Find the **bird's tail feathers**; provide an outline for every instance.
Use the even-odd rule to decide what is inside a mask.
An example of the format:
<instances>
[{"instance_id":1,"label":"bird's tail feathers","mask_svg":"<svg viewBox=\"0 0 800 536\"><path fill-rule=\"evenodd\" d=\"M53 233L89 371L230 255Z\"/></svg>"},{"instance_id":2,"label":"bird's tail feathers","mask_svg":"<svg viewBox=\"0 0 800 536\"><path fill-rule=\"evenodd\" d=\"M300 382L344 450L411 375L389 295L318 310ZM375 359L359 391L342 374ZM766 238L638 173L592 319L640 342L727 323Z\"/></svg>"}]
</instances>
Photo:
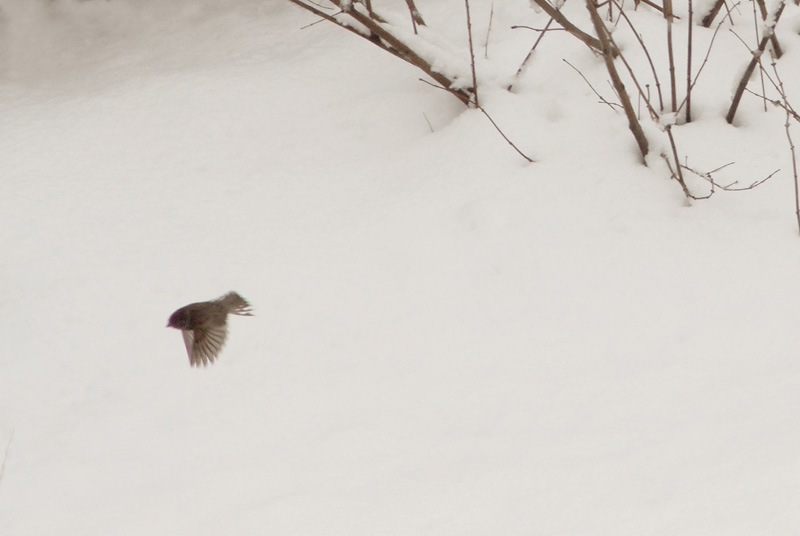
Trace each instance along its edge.
<instances>
[{"instance_id":1,"label":"bird's tail feathers","mask_svg":"<svg viewBox=\"0 0 800 536\"><path fill-rule=\"evenodd\" d=\"M236 292L231 291L219 299L220 301L225 307L229 313L244 316L252 316L252 309L250 304Z\"/></svg>"}]
</instances>

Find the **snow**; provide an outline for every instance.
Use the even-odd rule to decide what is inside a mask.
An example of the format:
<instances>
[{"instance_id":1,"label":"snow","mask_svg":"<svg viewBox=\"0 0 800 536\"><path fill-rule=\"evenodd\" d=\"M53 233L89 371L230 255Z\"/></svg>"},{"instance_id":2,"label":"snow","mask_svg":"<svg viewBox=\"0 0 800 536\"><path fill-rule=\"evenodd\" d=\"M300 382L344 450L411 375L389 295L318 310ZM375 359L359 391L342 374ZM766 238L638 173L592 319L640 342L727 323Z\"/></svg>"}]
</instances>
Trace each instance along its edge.
<instances>
[{"instance_id":1,"label":"snow","mask_svg":"<svg viewBox=\"0 0 800 536\"><path fill-rule=\"evenodd\" d=\"M642 167L623 115L604 106L562 57L574 64L612 101L601 61L560 31L545 39L513 93L503 91L535 36L510 24L544 25L547 18L519 0L496 5L487 60L479 59L483 105L514 142L537 161L529 165L502 140L482 114L418 80L420 73L351 33L320 22L286 2L0 0L1 71L0 288L0 453L0 535L92 534L605 535L795 535L800 522L798 317L800 251L783 114L745 96L734 128L722 120L735 73L749 58L734 36L722 33L699 85L694 123L672 127L691 166L708 171L735 159L719 181L748 184L780 168L778 175L753 191L717 194L689 206L657 157ZM163 327L173 309L236 290L253 304L256 317L231 317L228 343L214 367L190 369L179 332ZM465 40L460 2L417 2L428 23L459 48ZM779 24L786 87L797 87L797 36ZM489 2L471 1L476 34L485 36ZM643 12L639 23L656 25L658 18ZM709 41L713 30L695 29L699 40ZM704 181L692 179L691 188L706 193ZM726 53L741 59L721 69Z\"/></svg>"}]
</instances>

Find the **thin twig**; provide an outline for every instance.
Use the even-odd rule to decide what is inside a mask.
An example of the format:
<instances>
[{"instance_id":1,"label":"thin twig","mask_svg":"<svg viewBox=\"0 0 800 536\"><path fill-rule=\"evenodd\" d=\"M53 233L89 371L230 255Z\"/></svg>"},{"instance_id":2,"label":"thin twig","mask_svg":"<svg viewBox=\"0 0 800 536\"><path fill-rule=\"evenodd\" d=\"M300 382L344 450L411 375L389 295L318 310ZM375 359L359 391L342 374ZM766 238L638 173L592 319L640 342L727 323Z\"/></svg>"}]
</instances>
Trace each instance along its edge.
<instances>
[{"instance_id":1,"label":"thin twig","mask_svg":"<svg viewBox=\"0 0 800 536\"><path fill-rule=\"evenodd\" d=\"M727 163L722 165L706 173L710 175L717 172L730 166L735 164L735 162L729 162Z\"/></svg>"},{"instance_id":2,"label":"thin twig","mask_svg":"<svg viewBox=\"0 0 800 536\"><path fill-rule=\"evenodd\" d=\"M508 91L512 91L514 83L516 82L524 71L527 65L538 45L548 30L554 19L551 17L543 30L535 30L537 31L542 31L515 74L514 81L507 88ZM513 26L510 28L514 29L519 26Z\"/></svg>"},{"instance_id":3,"label":"thin twig","mask_svg":"<svg viewBox=\"0 0 800 536\"><path fill-rule=\"evenodd\" d=\"M607 70L627 117L630 129L640 150L643 161L649 150L649 144L637 117L629 96L614 64L612 51L619 50L606 28L597 10L597 5L594 0L586 0L586 5L596 32L601 43L601 49ZM620 57L623 55L618 52Z\"/></svg>"},{"instance_id":4,"label":"thin twig","mask_svg":"<svg viewBox=\"0 0 800 536\"><path fill-rule=\"evenodd\" d=\"M440 85L424 79L420 77L418 80L432 87L445 91L449 93L454 94L458 97L458 96L453 89ZM459 98L464 105L469 106L470 100L465 101Z\"/></svg>"},{"instance_id":5,"label":"thin twig","mask_svg":"<svg viewBox=\"0 0 800 536\"><path fill-rule=\"evenodd\" d=\"M624 11L619 3L615 0L613 0L617 5L621 16L626 21L632 32L637 39L647 59L653 76L659 99L659 110L663 112L664 108L660 81L655 66L648 49L645 44L640 34L636 29L632 22ZM646 99L649 101L649 94Z\"/></svg>"},{"instance_id":6,"label":"thin twig","mask_svg":"<svg viewBox=\"0 0 800 536\"><path fill-rule=\"evenodd\" d=\"M773 51L778 59L783 55L782 47L780 45L774 32L773 32L771 40ZM768 11L764 0L755 0L758 6L762 17L762 20L766 22L768 17Z\"/></svg>"},{"instance_id":7,"label":"thin twig","mask_svg":"<svg viewBox=\"0 0 800 536\"><path fill-rule=\"evenodd\" d=\"M639 82L632 67L625 57L625 55L620 52L619 57L627 71L638 92L642 97L651 118L654 122L659 122L660 118L660 115L651 104L650 100Z\"/></svg>"},{"instance_id":8,"label":"thin twig","mask_svg":"<svg viewBox=\"0 0 800 536\"><path fill-rule=\"evenodd\" d=\"M754 30L755 36L757 42L759 39L759 21L758 16L756 12L756 3L755 0L752 4L752 11ZM764 68L759 69L759 77L761 85L762 94L766 94L766 89L764 77ZM766 112L768 108L766 99L762 99L762 103L764 112ZM763 17L766 18L766 12Z\"/></svg>"},{"instance_id":9,"label":"thin twig","mask_svg":"<svg viewBox=\"0 0 800 536\"><path fill-rule=\"evenodd\" d=\"M489 39L492 28L493 17L494 7L494 1L491 4L488 24L484 48L484 59L488 59L488 53Z\"/></svg>"},{"instance_id":10,"label":"thin twig","mask_svg":"<svg viewBox=\"0 0 800 536\"><path fill-rule=\"evenodd\" d=\"M573 65L568 61L562 57L562 61L566 63L570 67L577 72L588 86L600 100L600 102L605 104L615 111L615 106L621 108L623 107L619 104L610 102L603 97L592 85L582 72Z\"/></svg>"},{"instance_id":11,"label":"thin twig","mask_svg":"<svg viewBox=\"0 0 800 536\"><path fill-rule=\"evenodd\" d=\"M474 103L476 107L480 108L476 71L474 49L473 44L472 29L470 11L469 0L465 0L466 18L471 66Z\"/></svg>"},{"instance_id":12,"label":"thin twig","mask_svg":"<svg viewBox=\"0 0 800 536\"><path fill-rule=\"evenodd\" d=\"M676 165L676 169L677 173L675 177L678 181L686 197L693 199L698 199L689 190L684 178L681 170L680 161L676 145L672 131L671 125L665 126L665 128L670 144L673 155L673 158Z\"/></svg>"},{"instance_id":13,"label":"thin twig","mask_svg":"<svg viewBox=\"0 0 800 536\"><path fill-rule=\"evenodd\" d=\"M329 9L325 6L320 6L311 2L307 3L301 0L289 0L289 1L321 18L338 25L343 26L334 16L324 12L320 9ZM350 30L355 32L355 29Z\"/></svg>"},{"instance_id":14,"label":"thin twig","mask_svg":"<svg viewBox=\"0 0 800 536\"><path fill-rule=\"evenodd\" d=\"M333 10L334 8L330 6L326 6L320 3L313 0L305 0L309 3L320 9L324 9Z\"/></svg>"},{"instance_id":15,"label":"thin twig","mask_svg":"<svg viewBox=\"0 0 800 536\"><path fill-rule=\"evenodd\" d=\"M15 431L15 428L13 428L5 450L2 464L0 467L0 483L2 480L7 459L10 448L11 443L13 439Z\"/></svg>"},{"instance_id":16,"label":"thin twig","mask_svg":"<svg viewBox=\"0 0 800 536\"><path fill-rule=\"evenodd\" d=\"M336 16L340 15L344 12L340 10L333 14L329 16L324 16L327 14L318 13L312 9L307 9L321 17L320 19L300 27L301 30L307 29L327 20L338 24L335 18ZM324 6L316 3L309 0L309 2L315 6L320 9L333 9L332 7Z\"/></svg>"},{"instance_id":17,"label":"thin twig","mask_svg":"<svg viewBox=\"0 0 800 536\"><path fill-rule=\"evenodd\" d=\"M664 0L664 17L667 22L667 47L669 67L670 79L671 110L673 113L677 112L677 98L676 81L674 57L674 52L672 34L672 25L673 14L672 0Z\"/></svg>"},{"instance_id":18,"label":"thin twig","mask_svg":"<svg viewBox=\"0 0 800 536\"><path fill-rule=\"evenodd\" d=\"M673 168L672 164L668 156L663 151L660 155L666 164L670 172L671 177L679 182L684 192L686 202L688 206L691 206L691 200L702 200L710 198L714 193L714 185L712 182L712 188L708 195L704 196L697 196L689 193L684 181L680 170L681 166L676 162L677 166L677 170ZM676 154L676 150L673 145L673 154Z\"/></svg>"},{"instance_id":19,"label":"thin twig","mask_svg":"<svg viewBox=\"0 0 800 536\"><path fill-rule=\"evenodd\" d=\"M800 122L800 114L793 109L788 102L786 103L781 100L777 99L772 99L762 94L756 93L749 89L744 90L757 98L762 99L776 107L780 108L792 118L796 121ZM765 71L765 75L771 83L775 84Z\"/></svg>"},{"instance_id":20,"label":"thin twig","mask_svg":"<svg viewBox=\"0 0 800 536\"><path fill-rule=\"evenodd\" d=\"M446 88L463 103L468 104L471 99L471 88L449 88L454 83L450 78L434 69L433 65L425 59L401 39L395 36L385 19L373 12L371 14L365 11L360 4L354 4L344 0L329 0L332 4L340 8L343 12L344 17L334 16L326 13L302 0L289 0L290 2L367 40L387 52L420 69L442 86Z\"/></svg>"},{"instance_id":21,"label":"thin twig","mask_svg":"<svg viewBox=\"0 0 800 536\"><path fill-rule=\"evenodd\" d=\"M795 200L795 210L798 227L798 232L800 232L800 185L798 179L798 172L797 159L795 147L791 133L791 118L793 117L797 120L798 115L794 111L788 100L783 83L777 68L775 56L773 55L771 64L777 83L770 78L771 81L780 95L786 111L786 119L784 127L790 151L792 163L793 177Z\"/></svg>"},{"instance_id":22,"label":"thin twig","mask_svg":"<svg viewBox=\"0 0 800 536\"><path fill-rule=\"evenodd\" d=\"M548 23L544 28L537 28L525 25L514 25L509 28L512 29L528 29L533 31L542 33L546 32L561 31L568 31L563 28L549 28L550 24L552 23L553 19L551 18Z\"/></svg>"},{"instance_id":23,"label":"thin twig","mask_svg":"<svg viewBox=\"0 0 800 536\"><path fill-rule=\"evenodd\" d=\"M406 0L407 5L411 16L412 26L415 35L418 33L417 26L425 26L425 22L421 14L418 10L415 5L414 0Z\"/></svg>"},{"instance_id":24,"label":"thin twig","mask_svg":"<svg viewBox=\"0 0 800 536\"><path fill-rule=\"evenodd\" d=\"M475 107L482 112L487 118L498 132L509 145L519 154L526 160L530 163L534 163L535 161L522 152L505 134L484 108L480 106ZM423 79L419 79L420 81L430 85L436 88L441 89L447 91L447 88L442 87Z\"/></svg>"},{"instance_id":25,"label":"thin twig","mask_svg":"<svg viewBox=\"0 0 800 536\"><path fill-rule=\"evenodd\" d=\"M663 7L658 5L655 3L649 0L639 0L640 2L645 4L663 13Z\"/></svg>"},{"instance_id":26,"label":"thin twig","mask_svg":"<svg viewBox=\"0 0 800 536\"><path fill-rule=\"evenodd\" d=\"M431 133L434 133L435 131L429 119L425 113L423 111L423 116L430 129Z\"/></svg>"},{"instance_id":27,"label":"thin twig","mask_svg":"<svg viewBox=\"0 0 800 536\"><path fill-rule=\"evenodd\" d=\"M690 123L692 119L691 114L692 73L691 69L693 49L693 42L692 38L693 34L693 0L688 0L688 34L687 39L688 43L687 58L687 80L686 95L684 101L686 104L686 113L685 118L687 123Z\"/></svg>"},{"instance_id":28,"label":"thin twig","mask_svg":"<svg viewBox=\"0 0 800 536\"><path fill-rule=\"evenodd\" d=\"M530 163L534 163L534 160L529 157L518 148L504 133L493 119L483 107L476 105L476 108L482 112L491 123L498 132L509 145L519 154L526 160Z\"/></svg>"},{"instance_id":29,"label":"thin twig","mask_svg":"<svg viewBox=\"0 0 800 536\"><path fill-rule=\"evenodd\" d=\"M703 61L700 67L695 75L690 87L690 92L697 83L702 72L708 62L710 55L712 49L719 31L725 20L724 16L718 23L713 34L711 39ZM679 113L686 102L686 98L684 100L678 108ZM738 6L740 2L738 2L729 8L732 9ZM687 92L687 96L691 93Z\"/></svg>"},{"instance_id":30,"label":"thin twig","mask_svg":"<svg viewBox=\"0 0 800 536\"><path fill-rule=\"evenodd\" d=\"M763 184L778 173L779 169L774 171L762 179L757 180L746 186L736 186L740 181L734 181L725 185L721 184L713 178L713 173L714 173L732 164L733 163L728 163L714 170L707 172L701 172L692 168L687 165L681 165L680 167L709 182L712 186L712 188L718 188L721 190L729 192L738 192L751 190Z\"/></svg>"},{"instance_id":31,"label":"thin twig","mask_svg":"<svg viewBox=\"0 0 800 536\"><path fill-rule=\"evenodd\" d=\"M581 30L562 14L560 10L554 7L546 0L531 0L540 7L561 26L574 36L596 51L602 53L602 46L599 39L592 36ZM610 52L616 57L617 50L615 49Z\"/></svg>"},{"instance_id":32,"label":"thin twig","mask_svg":"<svg viewBox=\"0 0 800 536\"><path fill-rule=\"evenodd\" d=\"M785 131L788 142L791 155L794 185L796 217L798 225L798 230L800 233L800 187L798 184L798 170L796 152L791 133L791 126L788 113L787 114L787 119L785 125Z\"/></svg>"},{"instance_id":33,"label":"thin twig","mask_svg":"<svg viewBox=\"0 0 800 536\"><path fill-rule=\"evenodd\" d=\"M756 66L760 63L760 59L767 45L774 30L774 25L776 25L785 7L785 0L782 0L773 18L773 26L768 28L765 32L760 41L756 51L751 51L752 57L739 83L732 99L732 103L726 116L726 121L730 124L732 123L739 105L742 96L749 80Z\"/></svg>"}]
</instances>

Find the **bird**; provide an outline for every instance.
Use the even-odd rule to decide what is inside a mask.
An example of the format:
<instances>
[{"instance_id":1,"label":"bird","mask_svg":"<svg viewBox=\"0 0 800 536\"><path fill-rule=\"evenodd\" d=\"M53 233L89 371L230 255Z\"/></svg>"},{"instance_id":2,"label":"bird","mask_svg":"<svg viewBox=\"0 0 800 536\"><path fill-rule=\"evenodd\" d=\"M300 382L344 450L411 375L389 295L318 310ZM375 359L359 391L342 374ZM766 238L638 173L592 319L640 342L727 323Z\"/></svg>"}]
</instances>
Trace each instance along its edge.
<instances>
[{"instance_id":1,"label":"bird","mask_svg":"<svg viewBox=\"0 0 800 536\"><path fill-rule=\"evenodd\" d=\"M170 316L167 326L173 328L181 330L191 366L196 366L213 364L224 344L228 335L227 322L228 313L243 316L253 316L251 306L245 299L235 292L232 291L215 300L193 303L180 308Z\"/></svg>"}]
</instances>

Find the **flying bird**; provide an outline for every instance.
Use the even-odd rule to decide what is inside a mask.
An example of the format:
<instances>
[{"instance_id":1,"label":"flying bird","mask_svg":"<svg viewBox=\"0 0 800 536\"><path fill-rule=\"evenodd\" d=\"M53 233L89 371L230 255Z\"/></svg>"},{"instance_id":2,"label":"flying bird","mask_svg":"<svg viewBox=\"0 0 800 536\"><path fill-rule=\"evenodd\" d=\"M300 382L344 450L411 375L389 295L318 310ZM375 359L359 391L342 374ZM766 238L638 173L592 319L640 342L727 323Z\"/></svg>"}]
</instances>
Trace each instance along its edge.
<instances>
[{"instance_id":1,"label":"flying bird","mask_svg":"<svg viewBox=\"0 0 800 536\"><path fill-rule=\"evenodd\" d=\"M251 305L236 292L229 292L218 299L210 301L189 304L177 310L170 316L167 326L181 330L191 366L207 365L214 362L226 341L228 331L227 326L227 318L228 314L247 316L252 316Z\"/></svg>"}]
</instances>

